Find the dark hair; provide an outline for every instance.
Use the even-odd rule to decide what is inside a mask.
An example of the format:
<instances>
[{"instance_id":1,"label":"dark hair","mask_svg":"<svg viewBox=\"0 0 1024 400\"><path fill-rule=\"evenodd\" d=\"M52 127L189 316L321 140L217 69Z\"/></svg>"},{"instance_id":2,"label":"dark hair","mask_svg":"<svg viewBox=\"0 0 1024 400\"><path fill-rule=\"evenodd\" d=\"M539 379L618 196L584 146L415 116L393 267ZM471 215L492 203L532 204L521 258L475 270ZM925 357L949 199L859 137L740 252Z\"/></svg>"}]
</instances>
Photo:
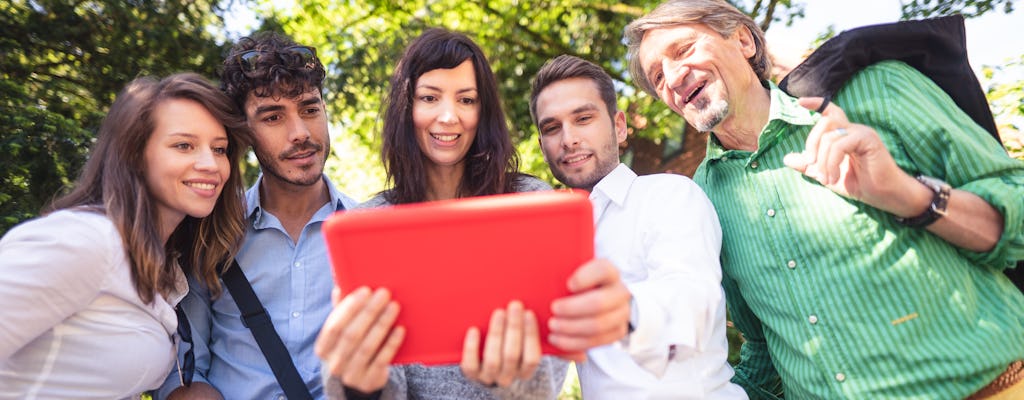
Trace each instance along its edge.
<instances>
[{"instance_id":1,"label":"dark hair","mask_svg":"<svg viewBox=\"0 0 1024 400\"><path fill-rule=\"evenodd\" d=\"M192 73L174 74L159 81L152 78L139 78L128 84L117 97L103 121L88 160L72 191L49 206L47 211L71 208L89 209L104 213L118 229L131 264L131 274L137 293L146 304L152 302L155 291L167 297L175 287L175 269L179 268L178 254L186 259L193 275L203 280L214 294L220 291L217 272L218 264L233 257L245 232L243 184L238 162L243 151L251 142L250 133L243 116L225 95L203 77ZM230 175L210 215L203 218L185 217L165 244L161 242L155 205L145 180L145 148L155 129L154 110L163 102L172 99L185 99L197 102L225 127L229 140L227 155L231 164Z\"/></svg>"},{"instance_id":2,"label":"dark hair","mask_svg":"<svg viewBox=\"0 0 1024 400\"><path fill-rule=\"evenodd\" d=\"M596 86L603 102L605 103L609 116L614 119L617 109L616 96L612 79L603 68L593 63L571 55L560 55L544 64L533 80L529 102L531 116L534 124L538 123L536 108L537 98L543 89L556 82L572 78L583 78L591 80Z\"/></svg>"},{"instance_id":3,"label":"dark hair","mask_svg":"<svg viewBox=\"0 0 1024 400\"><path fill-rule=\"evenodd\" d=\"M502 110L494 75L481 49L465 35L433 27L425 31L410 44L397 64L391 79L383 117L382 142L382 159L391 189L384 192L385 199L392 204L419 202L426 199L427 183L424 162L425 158L416 140L412 111L412 101L415 85L420 76L432 70L454 68L469 59L473 65L480 105L478 129L466 157L465 171L457 193L458 197L476 196L514 192L518 173L518 157L511 141L505 116Z\"/></svg>"},{"instance_id":4,"label":"dark hair","mask_svg":"<svg viewBox=\"0 0 1024 400\"><path fill-rule=\"evenodd\" d=\"M723 0L667 0L652 11L628 24L625 29L625 39L627 43L630 74L636 84L651 95L658 97L656 90L645 74L638 55L640 46L644 36L650 30L675 26L690 23L702 24L717 32L723 37L727 38L743 25L751 32L756 49L755 54L747 60L759 80L770 80L771 61L768 55L763 31L749 16Z\"/></svg>"},{"instance_id":5,"label":"dark hair","mask_svg":"<svg viewBox=\"0 0 1024 400\"><path fill-rule=\"evenodd\" d=\"M221 88L244 113L245 101L251 91L258 97L279 96L289 98L295 98L314 89L322 92L325 69L318 57L314 57L311 63L285 50L299 45L285 35L271 31L255 33L252 37L240 38L229 51L222 64L221 77ZM239 61L239 56L253 49L267 55L258 58L253 71L244 71Z\"/></svg>"}]
</instances>

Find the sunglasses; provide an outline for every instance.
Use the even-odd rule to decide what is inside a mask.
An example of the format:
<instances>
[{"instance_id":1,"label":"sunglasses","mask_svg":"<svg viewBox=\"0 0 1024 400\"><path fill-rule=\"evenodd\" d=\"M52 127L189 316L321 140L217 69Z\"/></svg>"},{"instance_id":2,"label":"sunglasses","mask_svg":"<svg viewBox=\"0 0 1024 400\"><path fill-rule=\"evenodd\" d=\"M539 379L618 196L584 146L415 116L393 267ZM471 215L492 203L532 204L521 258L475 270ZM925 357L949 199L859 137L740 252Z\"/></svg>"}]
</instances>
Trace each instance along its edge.
<instances>
[{"instance_id":1,"label":"sunglasses","mask_svg":"<svg viewBox=\"0 0 1024 400\"><path fill-rule=\"evenodd\" d=\"M314 69L318 61L315 48L304 46L290 46L279 51L249 50L238 54L235 57L243 72L248 73L255 71L260 60L265 56L271 54L277 55L281 61L288 62L300 61L308 69Z\"/></svg>"},{"instance_id":2,"label":"sunglasses","mask_svg":"<svg viewBox=\"0 0 1024 400\"><path fill-rule=\"evenodd\" d=\"M180 306L176 306L175 311L177 315L178 323L178 327L177 331L181 341L180 346L188 345L188 349L177 365L178 369L180 382L182 386L188 386L192 383L195 368L194 347L192 340L190 324L187 317Z\"/></svg>"}]
</instances>

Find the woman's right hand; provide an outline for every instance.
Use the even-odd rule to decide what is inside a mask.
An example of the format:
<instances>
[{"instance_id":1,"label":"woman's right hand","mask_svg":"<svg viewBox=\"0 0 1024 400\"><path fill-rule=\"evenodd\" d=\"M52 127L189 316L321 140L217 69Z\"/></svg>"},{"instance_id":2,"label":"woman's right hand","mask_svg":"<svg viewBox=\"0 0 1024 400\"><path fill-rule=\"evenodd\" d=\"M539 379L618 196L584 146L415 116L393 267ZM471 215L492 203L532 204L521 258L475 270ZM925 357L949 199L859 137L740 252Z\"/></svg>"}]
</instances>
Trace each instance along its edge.
<instances>
[{"instance_id":1,"label":"woman's right hand","mask_svg":"<svg viewBox=\"0 0 1024 400\"><path fill-rule=\"evenodd\" d=\"M333 378L340 380L344 386L366 393L370 393L383 389L388 380L388 367L394 357L404 338L404 326L393 327L399 312L399 305L390 299L390 294L387 289L379 288L371 293L370 288L362 287L341 298L341 291L336 286L332 293L334 308L327 318L315 344L315 352L324 361L324 367Z\"/></svg>"}]
</instances>

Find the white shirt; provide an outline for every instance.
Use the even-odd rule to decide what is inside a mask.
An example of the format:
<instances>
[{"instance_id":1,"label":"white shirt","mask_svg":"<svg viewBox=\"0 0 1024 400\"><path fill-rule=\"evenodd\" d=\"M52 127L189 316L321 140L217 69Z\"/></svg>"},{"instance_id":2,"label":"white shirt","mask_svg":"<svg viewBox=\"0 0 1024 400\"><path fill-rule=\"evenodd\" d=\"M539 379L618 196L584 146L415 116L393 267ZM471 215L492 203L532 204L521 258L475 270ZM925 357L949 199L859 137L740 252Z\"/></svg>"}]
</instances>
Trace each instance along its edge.
<instances>
[{"instance_id":1,"label":"white shirt","mask_svg":"<svg viewBox=\"0 0 1024 400\"><path fill-rule=\"evenodd\" d=\"M64 210L22 224L10 230L0 241L0 399L111 399L137 397L139 393L159 386L174 365L176 354L173 339L178 321L172 306L186 293L187 283L179 270L176 291L170 302L156 293L152 304L144 304L137 294L130 275L130 265L117 229L105 215L93 212Z\"/></svg>"},{"instance_id":2,"label":"white shirt","mask_svg":"<svg viewBox=\"0 0 1024 400\"><path fill-rule=\"evenodd\" d=\"M702 190L690 179L680 175L658 174L639 177L625 165L621 164L597 184L590 196L595 214L595 250L597 257L608 259L619 268L622 278L632 294L638 310L638 325L625 341L589 350L587 361L578 364L582 395L587 399L747 399L746 392L729 381L734 372L727 362L726 314L719 259L722 232L714 208Z\"/></svg>"}]
</instances>

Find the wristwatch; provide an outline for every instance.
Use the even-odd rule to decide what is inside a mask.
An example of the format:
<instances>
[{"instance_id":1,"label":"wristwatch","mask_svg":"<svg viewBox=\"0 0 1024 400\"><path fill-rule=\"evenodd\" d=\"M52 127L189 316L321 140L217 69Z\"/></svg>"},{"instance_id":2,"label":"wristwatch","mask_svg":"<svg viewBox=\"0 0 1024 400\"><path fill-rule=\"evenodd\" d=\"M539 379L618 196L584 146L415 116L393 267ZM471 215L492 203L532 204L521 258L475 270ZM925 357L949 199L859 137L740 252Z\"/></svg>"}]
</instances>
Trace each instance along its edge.
<instances>
[{"instance_id":1,"label":"wristwatch","mask_svg":"<svg viewBox=\"0 0 1024 400\"><path fill-rule=\"evenodd\" d=\"M919 175L915 178L934 192L932 200L928 208L922 214L912 217L895 217L896 222L902 225L916 228L925 227L933 223L946 214L948 200L950 195L951 186L942 180L932 177Z\"/></svg>"},{"instance_id":2,"label":"wristwatch","mask_svg":"<svg viewBox=\"0 0 1024 400\"><path fill-rule=\"evenodd\" d=\"M631 334L636 329L638 322L638 309L635 300L631 295L630 302L630 315L627 328L627 334Z\"/></svg>"}]
</instances>

